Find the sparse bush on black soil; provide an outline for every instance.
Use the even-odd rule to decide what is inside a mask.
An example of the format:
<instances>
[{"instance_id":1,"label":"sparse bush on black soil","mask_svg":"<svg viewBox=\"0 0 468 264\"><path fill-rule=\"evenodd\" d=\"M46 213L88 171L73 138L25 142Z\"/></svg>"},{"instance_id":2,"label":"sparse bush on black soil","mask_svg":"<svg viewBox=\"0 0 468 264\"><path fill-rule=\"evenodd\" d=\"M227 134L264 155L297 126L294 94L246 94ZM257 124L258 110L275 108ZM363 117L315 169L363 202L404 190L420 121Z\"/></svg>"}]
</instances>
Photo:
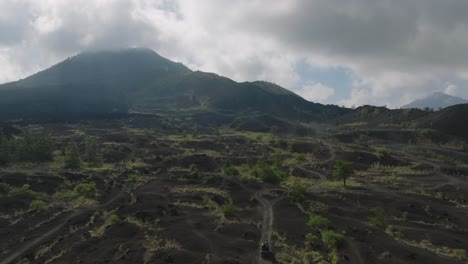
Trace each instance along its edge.
<instances>
[{"instance_id":1,"label":"sparse bush on black soil","mask_svg":"<svg viewBox=\"0 0 468 264\"><path fill-rule=\"evenodd\" d=\"M224 216L229 217L233 215L234 213L235 206L234 205L234 204L232 200L222 206L222 208L221 208L224 215Z\"/></svg>"},{"instance_id":2,"label":"sparse bush on black soil","mask_svg":"<svg viewBox=\"0 0 468 264\"><path fill-rule=\"evenodd\" d=\"M327 229L330 225L331 224L330 220L325 217L318 215L311 215L307 223L308 226L313 228L315 229L322 230Z\"/></svg>"},{"instance_id":3,"label":"sparse bush on black soil","mask_svg":"<svg viewBox=\"0 0 468 264\"><path fill-rule=\"evenodd\" d=\"M296 183L293 187L290 193L290 200L296 203L300 203L304 202L305 196L307 192L306 186Z\"/></svg>"},{"instance_id":4,"label":"sparse bush on black soil","mask_svg":"<svg viewBox=\"0 0 468 264\"><path fill-rule=\"evenodd\" d=\"M67 147L65 154L65 168L70 169L79 169L81 166L81 160L78 147L75 141L70 141Z\"/></svg>"},{"instance_id":5,"label":"sparse bush on black soil","mask_svg":"<svg viewBox=\"0 0 468 264\"><path fill-rule=\"evenodd\" d=\"M298 163L302 163L306 161L307 160L305 154L302 153L298 154L295 158L295 159Z\"/></svg>"},{"instance_id":6,"label":"sparse bush on black soil","mask_svg":"<svg viewBox=\"0 0 468 264\"><path fill-rule=\"evenodd\" d=\"M222 170L224 175L230 177L240 176L239 175L239 170L233 166L232 162L230 160L226 160L224 163Z\"/></svg>"},{"instance_id":7,"label":"sparse bush on black soil","mask_svg":"<svg viewBox=\"0 0 468 264\"><path fill-rule=\"evenodd\" d=\"M343 185L346 186L346 180L355 173L354 172L351 162L341 160L337 160L333 170L333 177L344 180L343 181Z\"/></svg>"},{"instance_id":8,"label":"sparse bush on black soil","mask_svg":"<svg viewBox=\"0 0 468 264\"><path fill-rule=\"evenodd\" d=\"M257 162L256 166L252 169L252 172L254 176L260 179L264 182L273 183L278 183L282 181L288 177L288 173L277 169L275 169L269 165L263 162Z\"/></svg>"},{"instance_id":9,"label":"sparse bush on black soil","mask_svg":"<svg viewBox=\"0 0 468 264\"><path fill-rule=\"evenodd\" d=\"M312 242L318 239L318 238L315 234L311 233L307 233L305 237L307 241Z\"/></svg>"},{"instance_id":10,"label":"sparse bush on black soil","mask_svg":"<svg viewBox=\"0 0 468 264\"><path fill-rule=\"evenodd\" d=\"M139 175L134 173L130 174L127 178L126 181L128 184L130 188L130 189L135 190L137 187L139 179Z\"/></svg>"},{"instance_id":11,"label":"sparse bush on black soil","mask_svg":"<svg viewBox=\"0 0 468 264\"><path fill-rule=\"evenodd\" d=\"M14 188L10 190L8 194L11 196L22 198L28 198L32 199L36 197L37 195L37 193L30 189L30 185L26 184L25 183L22 187Z\"/></svg>"},{"instance_id":12,"label":"sparse bush on black soil","mask_svg":"<svg viewBox=\"0 0 468 264\"><path fill-rule=\"evenodd\" d=\"M334 248L338 248L344 240L344 236L331 230L322 230L321 233L322 240L328 248L332 249Z\"/></svg>"},{"instance_id":13,"label":"sparse bush on black soil","mask_svg":"<svg viewBox=\"0 0 468 264\"><path fill-rule=\"evenodd\" d=\"M381 147L372 147L373 151L374 151L374 155L380 160L381 160L388 156L389 154L389 150L387 148Z\"/></svg>"},{"instance_id":14,"label":"sparse bush on black soil","mask_svg":"<svg viewBox=\"0 0 468 264\"><path fill-rule=\"evenodd\" d=\"M78 195L83 196L89 198L93 198L96 196L97 192L96 187L94 183L80 183L82 184L78 184L74 189L74 190Z\"/></svg>"},{"instance_id":15,"label":"sparse bush on black soil","mask_svg":"<svg viewBox=\"0 0 468 264\"><path fill-rule=\"evenodd\" d=\"M40 211L44 209L46 207L47 203L41 200L35 200L31 202L30 205L29 209L33 211Z\"/></svg>"},{"instance_id":16,"label":"sparse bush on black soil","mask_svg":"<svg viewBox=\"0 0 468 264\"><path fill-rule=\"evenodd\" d=\"M121 221L120 220L120 219L117 214L113 213L115 214L110 215L109 218L109 223L111 224L115 224Z\"/></svg>"},{"instance_id":17,"label":"sparse bush on black soil","mask_svg":"<svg viewBox=\"0 0 468 264\"><path fill-rule=\"evenodd\" d=\"M386 227L385 216L385 212L382 208L378 208L374 210L374 216L369 217L368 219L369 223L373 225L379 227L384 228Z\"/></svg>"}]
</instances>

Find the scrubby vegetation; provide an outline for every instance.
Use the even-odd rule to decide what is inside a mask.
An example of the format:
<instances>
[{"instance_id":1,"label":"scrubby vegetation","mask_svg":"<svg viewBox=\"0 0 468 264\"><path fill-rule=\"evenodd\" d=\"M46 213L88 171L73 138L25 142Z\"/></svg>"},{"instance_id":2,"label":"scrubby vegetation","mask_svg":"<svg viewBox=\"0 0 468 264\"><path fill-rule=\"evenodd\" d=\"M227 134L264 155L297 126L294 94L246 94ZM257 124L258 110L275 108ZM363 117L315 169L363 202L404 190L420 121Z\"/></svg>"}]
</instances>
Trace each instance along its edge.
<instances>
[{"instance_id":1,"label":"scrubby vegetation","mask_svg":"<svg viewBox=\"0 0 468 264\"><path fill-rule=\"evenodd\" d=\"M9 139L0 131L0 165L4 165L13 162L42 162L51 161L53 156L52 155L54 147L53 145L53 141L49 134L45 129L34 133L27 129L21 136L14 136Z\"/></svg>"},{"instance_id":2,"label":"scrubby vegetation","mask_svg":"<svg viewBox=\"0 0 468 264\"><path fill-rule=\"evenodd\" d=\"M32 199L38 196L38 194L32 190L30 189L30 185L28 184L24 184L23 186L16 188L11 189L8 194L8 195L21 198L27 198Z\"/></svg>"}]
</instances>

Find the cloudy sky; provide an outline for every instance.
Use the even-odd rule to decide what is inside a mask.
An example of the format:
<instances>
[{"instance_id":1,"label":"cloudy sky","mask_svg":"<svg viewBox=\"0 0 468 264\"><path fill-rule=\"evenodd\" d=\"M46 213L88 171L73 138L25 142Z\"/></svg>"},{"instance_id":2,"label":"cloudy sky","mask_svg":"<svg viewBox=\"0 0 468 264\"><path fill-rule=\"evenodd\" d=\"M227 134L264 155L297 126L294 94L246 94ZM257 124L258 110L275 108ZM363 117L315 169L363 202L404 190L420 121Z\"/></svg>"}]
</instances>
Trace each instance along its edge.
<instances>
[{"instance_id":1,"label":"cloudy sky","mask_svg":"<svg viewBox=\"0 0 468 264\"><path fill-rule=\"evenodd\" d=\"M82 0L0 0L0 83L16 80L27 76L84 50L135 47L147 47L170 59L183 63L193 69L215 72L238 81L267 80L281 85L312 101L350 106L366 104L384 105L398 107L416 98L438 91L468 98L468 0L286 0L282 1L260 0L239 1L233 0Z\"/></svg>"}]
</instances>

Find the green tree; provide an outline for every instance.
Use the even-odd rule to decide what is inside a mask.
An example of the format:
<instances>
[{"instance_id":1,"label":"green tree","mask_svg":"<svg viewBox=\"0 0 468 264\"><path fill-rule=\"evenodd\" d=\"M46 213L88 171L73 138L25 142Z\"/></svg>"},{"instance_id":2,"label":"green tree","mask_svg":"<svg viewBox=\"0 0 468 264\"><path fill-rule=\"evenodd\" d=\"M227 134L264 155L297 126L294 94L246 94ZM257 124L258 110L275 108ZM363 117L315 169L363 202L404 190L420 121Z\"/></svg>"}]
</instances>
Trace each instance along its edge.
<instances>
[{"instance_id":1,"label":"green tree","mask_svg":"<svg viewBox=\"0 0 468 264\"><path fill-rule=\"evenodd\" d=\"M234 167L231 161L230 160L226 160L223 165L222 171L225 176L230 177L234 177L239 176L240 173L238 169Z\"/></svg>"},{"instance_id":2,"label":"green tree","mask_svg":"<svg viewBox=\"0 0 468 264\"><path fill-rule=\"evenodd\" d=\"M338 179L342 179L343 181L344 186L346 186L346 182L347 178L348 178L354 174L354 171L351 162L341 160L337 160L333 171L333 177Z\"/></svg>"},{"instance_id":3,"label":"green tree","mask_svg":"<svg viewBox=\"0 0 468 264\"><path fill-rule=\"evenodd\" d=\"M296 182L292 188L292 189L289 196L290 196L290 200L296 203L301 203L304 201L307 190L305 186L300 184L301 183Z\"/></svg>"},{"instance_id":4,"label":"green tree","mask_svg":"<svg viewBox=\"0 0 468 264\"><path fill-rule=\"evenodd\" d=\"M20 161L31 161L33 160L34 152L34 146L33 148L34 141L32 133L28 130L24 133L23 137L16 139L17 159Z\"/></svg>"},{"instance_id":5,"label":"green tree","mask_svg":"<svg viewBox=\"0 0 468 264\"><path fill-rule=\"evenodd\" d=\"M53 156L53 143L51 138L46 130L44 130L38 135L33 137L33 154L32 161L36 161L43 162L52 160Z\"/></svg>"},{"instance_id":6,"label":"green tree","mask_svg":"<svg viewBox=\"0 0 468 264\"><path fill-rule=\"evenodd\" d=\"M81 161L78 147L75 141L70 141L66 149L65 156L65 168L72 169L79 169L81 166Z\"/></svg>"},{"instance_id":7,"label":"green tree","mask_svg":"<svg viewBox=\"0 0 468 264\"><path fill-rule=\"evenodd\" d=\"M86 142L86 148L85 146L86 151L86 155L85 158L88 163L89 166L95 167L99 167L102 163L102 158L100 154L99 149L97 142L95 138L88 138Z\"/></svg>"}]
</instances>

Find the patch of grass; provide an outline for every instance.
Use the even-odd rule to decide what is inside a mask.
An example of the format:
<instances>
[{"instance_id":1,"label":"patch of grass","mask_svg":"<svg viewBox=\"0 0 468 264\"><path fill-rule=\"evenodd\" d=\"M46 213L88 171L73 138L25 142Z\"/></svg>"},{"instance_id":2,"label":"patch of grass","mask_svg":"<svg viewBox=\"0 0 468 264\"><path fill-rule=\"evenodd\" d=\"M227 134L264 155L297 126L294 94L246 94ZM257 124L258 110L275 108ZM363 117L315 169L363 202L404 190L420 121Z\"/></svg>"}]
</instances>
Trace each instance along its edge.
<instances>
[{"instance_id":1,"label":"patch of grass","mask_svg":"<svg viewBox=\"0 0 468 264\"><path fill-rule=\"evenodd\" d=\"M368 122L364 121L358 121L360 122L355 122L343 124L344 127L352 128L356 127L360 127L368 125Z\"/></svg>"},{"instance_id":2,"label":"patch of grass","mask_svg":"<svg viewBox=\"0 0 468 264\"><path fill-rule=\"evenodd\" d=\"M177 187L172 189L171 191L177 193L204 193L218 195L222 197L228 198L229 196L227 192L223 190L215 188L209 187L201 187L191 186L188 186L184 187Z\"/></svg>"},{"instance_id":3,"label":"patch of grass","mask_svg":"<svg viewBox=\"0 0 468 264\"><path fill-rule=\"evenodd\" d=\"M379 173L383 173L401 175L424 175L428 173L427 171L423 170L417 170L410 168L412 167L404 166L386 166L379 163L373 163L369 169L367 170L370 172Z\"/></svg>"},{"instance_id":4,"label":"patch of grass","mask_svg":"<svg viewBox=\"0 0 468 264\"><path fill-rule=\"evenodd\" d=\"M94 199L96 196L96 190L94 184L78 184L73 190L63 189L59 190L53 195L55 200L63 201L68 202L69 205L74 208L82 207L87 208L95 206L98 202Z\"/></svg>"},{"instance_id":5,"label":"patch of grass","mask_svg":"<svg viewBox=\"0 0 468 264\"><path fill-rule=\"evenodd\" d=\"M34 257L35 261L36 260L43 256L52 250L59 241L58 239L51 243L45 244L39 247L39 249L35 252Z\"/></svg>"},{"instance_id":6,"label":"patch of grass","mask_svg":"<svg viewBox=\"0 0 468 264\"><path fill-rule=\"evenodd\" d=\"M341 181L321 181L317 182L317 189L322 191L339 190L343 190L355 188L362 186L361 183L357 182L354 178L348 178L346 182L346 186L343 186L343 182Z\"/></svg>"},{"instance_id":7,"label":"patch of grass","mask_svg":"<svg viewBox=\"0 0 468 264\"><path fill-rule=\"evenodd\" d=\"M438 255L454 258L460 260L467 260L466 252L465 249L456 249L443 246L434 245L431 241L427 240L416 241L399 238L395 238L396 240L400 242L411 246L416 247L430 251Z\"/></svg>"},{"instance_id":8,"label":"patch of grass","mask_svg":"<svg viewBox=\"0 0 468 264\"><path fill-rule=\"evenodd\" d=\"M298 263L296 264L303 263L319 263L323 264L327 263L326 261L320 252L314 250L313 248L309 247L300 248L287 241L286 237L281 236L277 233L273 231L274 241L274 246L277 251L275 253L278 263Z\"/></svg>"},{"instance_id":9,"label":"patch of grass","mask_svg":"<svg viewBox=\"0 0 468 264\"><path fill-rule=\"evenodd\" d=\"M49 264L61 258L67 251L68 250L61 250L59 253L53 256L44 262L44 264Z\"/></svg>"},{"instance_id":10,"label":"patch of grass","mask_svg":"<svg viewBox=\"0 0 468 264\"><path fill-rule=\"evenodd\" d=\"M154 236L151 236L147 235L146 238L146 242L145 240L144 246L149 252L153 253L158 252L164 250L168 250L172 249L181 250L182 246L178 242L174 240L164 239Z\"/></svg>"},{"instance_id":11,"label":"patch of grass","mask_svg":"<svg viewBox=\"0 0 468 264\"><path fill-rule=\"evenodd\" d=\"M200 209L204 208L204 205L197 203L184 201L176 200L178 201L174 202L174 205L189 207L194 208Z\"/></svg>"},{"instance_id":12,"label":"patch of grass","mask_svg":"<svg viewBox=\"0 0 468 264\"><path fill-rule=\"evenodd\" d=\"M92 237L102 237L104 234L106 229L110 226L119 222L120 222L120 218L113 212L105 212L103 216L105 218L104 223L100 226L90 231L89 232Z\"/></svg>"}]
</instances>

